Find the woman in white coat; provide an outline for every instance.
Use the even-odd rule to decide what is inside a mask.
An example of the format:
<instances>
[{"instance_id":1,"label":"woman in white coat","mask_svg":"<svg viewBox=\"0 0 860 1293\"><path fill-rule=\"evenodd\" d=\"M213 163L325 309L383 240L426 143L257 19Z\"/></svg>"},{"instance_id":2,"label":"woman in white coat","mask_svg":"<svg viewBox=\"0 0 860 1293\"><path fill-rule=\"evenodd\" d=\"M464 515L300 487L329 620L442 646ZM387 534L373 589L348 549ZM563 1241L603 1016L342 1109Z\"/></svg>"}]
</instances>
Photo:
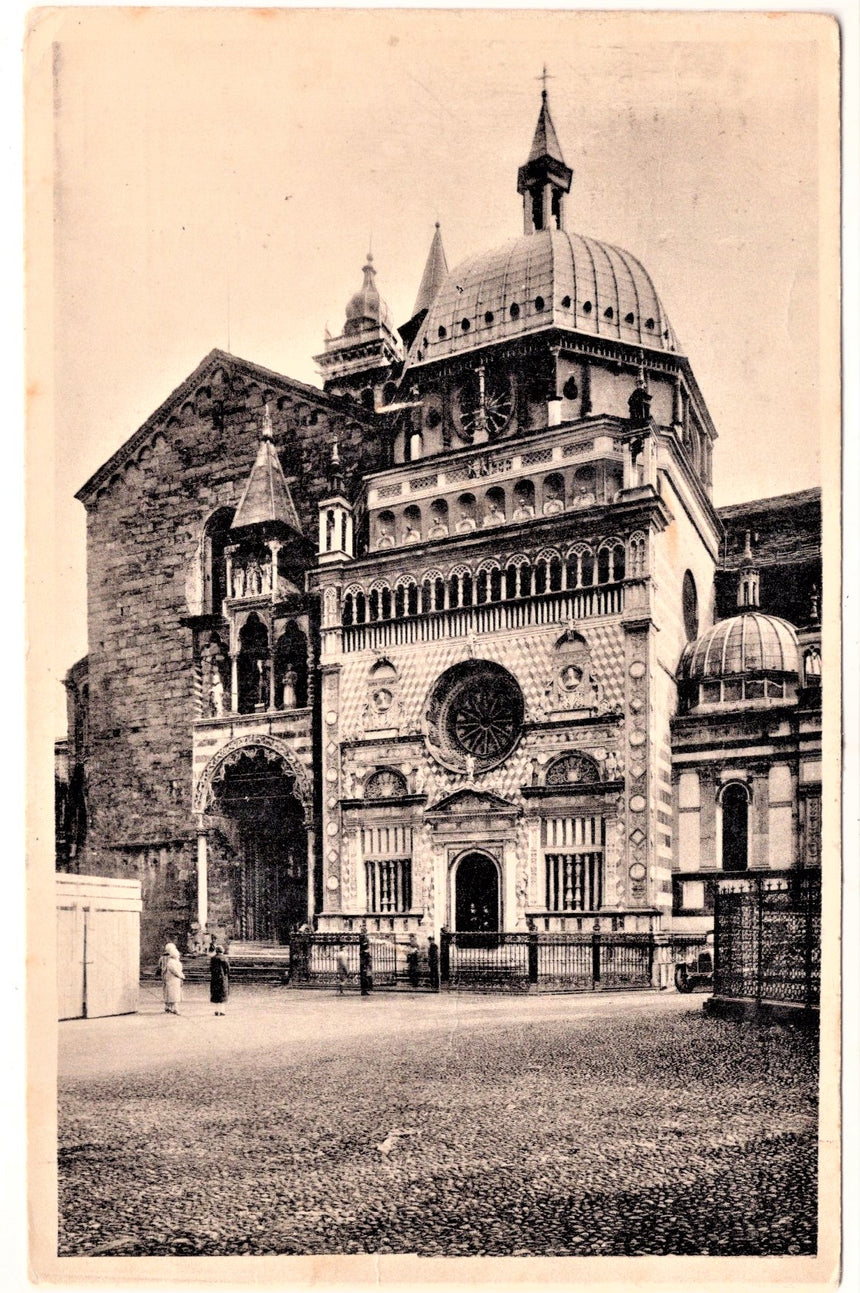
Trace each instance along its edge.
<instances>
[{"instance_id":1,"label":"woman in white coat","mask_svg":"<svg viewBox=\"0 0 860 1293\"><path fill-rule=\"evenodd\" d=\"M182 968L180 955L174 943L167 943L160 961L159 968L163 983L165 1009L167 1013L179 1014L177 1007L182 997L182 983L185 977Z\"/></svg>"}]
</instances>

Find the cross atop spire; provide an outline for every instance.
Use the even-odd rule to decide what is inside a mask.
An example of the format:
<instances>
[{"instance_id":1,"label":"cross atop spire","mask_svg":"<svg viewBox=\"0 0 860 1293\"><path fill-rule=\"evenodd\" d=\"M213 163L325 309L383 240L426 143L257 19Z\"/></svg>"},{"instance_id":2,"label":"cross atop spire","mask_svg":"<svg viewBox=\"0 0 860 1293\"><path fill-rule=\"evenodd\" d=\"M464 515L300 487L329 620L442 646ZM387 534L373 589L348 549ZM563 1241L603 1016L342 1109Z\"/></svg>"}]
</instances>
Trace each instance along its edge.
<instances>
[{"instance_id":1,"label":"cross atop spire","mask_svg":"<svg viewBox=\"0 0 860 1293\"><path fill-rule=\"evenodd\" d=\"M542 73L539 77L535 78L542 81L542 96L545 100L547 96L547 80L555 78L549 74L545 63L544 62Z\"/></svg>"}]
</instances>

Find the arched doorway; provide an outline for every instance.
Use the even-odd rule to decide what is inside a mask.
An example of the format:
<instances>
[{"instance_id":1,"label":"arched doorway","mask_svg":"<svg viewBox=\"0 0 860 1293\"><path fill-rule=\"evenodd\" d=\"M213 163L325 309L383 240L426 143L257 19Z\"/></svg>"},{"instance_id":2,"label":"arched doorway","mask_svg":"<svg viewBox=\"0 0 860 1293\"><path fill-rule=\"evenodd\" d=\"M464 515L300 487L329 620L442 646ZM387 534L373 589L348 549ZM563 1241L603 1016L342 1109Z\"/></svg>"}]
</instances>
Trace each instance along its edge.
<instances>
[{"instance_id":1,"label":"arched doorway","mask_svg":"<svg viewBox=\"0 0 860 1293\"><path fill-rule=\"evenodd\" d=\"M267 750L251 747L232 758L214 787L214 809L219 814L234 858L234 876L232 900L234 937L244 940L287 944L291 932L307 920L308 899L307 876L307 838L304 810L294 792L294 781L278 756Z\"/></svg>"},{"instance_id":2,"label":"arched doorway","mask_svg":"<svg viewBox=\"0 0 860 1293\"><path fill-rule=\"evenodd\" d=\"M454 880L455 931L460 932L498 932L500 922L499 903L499 875L496 863L486 853L472 852L461 858L456 868Z\"/></svg>"}]
</instances>

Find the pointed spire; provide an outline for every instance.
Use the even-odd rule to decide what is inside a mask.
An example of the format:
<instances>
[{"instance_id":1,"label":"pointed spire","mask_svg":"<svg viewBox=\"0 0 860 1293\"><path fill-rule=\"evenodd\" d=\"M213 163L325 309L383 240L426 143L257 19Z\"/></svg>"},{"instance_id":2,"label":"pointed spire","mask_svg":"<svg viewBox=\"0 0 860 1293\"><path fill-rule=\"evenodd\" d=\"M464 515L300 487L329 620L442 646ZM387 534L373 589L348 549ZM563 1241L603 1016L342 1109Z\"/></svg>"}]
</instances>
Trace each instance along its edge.
<instances>
[{"instance_id":1,"label":"pointed spire","mask_svg":"<svg viewBox=\"0 0 860 1293\"><path fill-rule=\"evenodd\" d=\"M553 228L564 229L564 199L571 187L573 171L565 164L561 148L549 110L548 94L544 85L541 97L541 107L528 159L518 170L517 189L524 201L524 233L536 233Z\"/></svg>"},{"instance_id":2,"label":"pointed spire","mask_svg":"<svg viewBox=\"0 0 860 1293\"><path fill-rule=\"evenodd\" d=\"M528 160L529 163L548 157L564 165L564 159L561 148L550 113L547 90L543 88L542 93L542 104Z\"/></svg>"},{"instance_id":3,"label":"pointed spire","mask_svg":"<svg viewBox=\"0 0 860 1293\"><path fill-rule=\"evenodd\" d=\"M440 222L435 223L435 232L433 237L412 313L412 317L429 308L442 286L449 272L441 235Z\"/></svg>"},{"instance_id":4,"label":"pointed spire","mask_svg":"<svg viewBox=\"0 0 860 1293\"><path fill-rule=\"evenodd\" d=\"M301 524L278 458L273 441L273 430L270 409L266 403L257 455L230 529L237 530L250 526L276 522L301 533Z\"/></svg>"}]
</instances>

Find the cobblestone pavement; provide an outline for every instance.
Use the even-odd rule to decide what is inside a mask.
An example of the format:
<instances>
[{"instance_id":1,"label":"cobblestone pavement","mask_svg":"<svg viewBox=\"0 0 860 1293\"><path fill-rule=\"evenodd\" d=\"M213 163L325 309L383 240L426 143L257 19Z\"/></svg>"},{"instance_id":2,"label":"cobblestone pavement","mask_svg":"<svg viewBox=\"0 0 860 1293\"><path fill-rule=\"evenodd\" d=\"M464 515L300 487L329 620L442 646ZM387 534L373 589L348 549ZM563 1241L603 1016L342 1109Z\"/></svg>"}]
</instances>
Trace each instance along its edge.
<instances>
[{"instance_id":1,"label":"cobblestone pavement","mask_svg":"<svg viewBox=\"0 0 860 1293\"><path fill-rule=\"evenodd\" d=\"M815 1253L817 1044L794 1029L704 1019L700 998L658 993L533 997L378 994L371 998L275 988L237 987L225 1018L215 1018L203 989L192 985L178 1019L164 1014L153 985L144 985L141 1014L114 1019L66 1022L60 1026L59 1093L60 1255L414 1253L427 1256Z\"/></svg>"}]
</instances>

